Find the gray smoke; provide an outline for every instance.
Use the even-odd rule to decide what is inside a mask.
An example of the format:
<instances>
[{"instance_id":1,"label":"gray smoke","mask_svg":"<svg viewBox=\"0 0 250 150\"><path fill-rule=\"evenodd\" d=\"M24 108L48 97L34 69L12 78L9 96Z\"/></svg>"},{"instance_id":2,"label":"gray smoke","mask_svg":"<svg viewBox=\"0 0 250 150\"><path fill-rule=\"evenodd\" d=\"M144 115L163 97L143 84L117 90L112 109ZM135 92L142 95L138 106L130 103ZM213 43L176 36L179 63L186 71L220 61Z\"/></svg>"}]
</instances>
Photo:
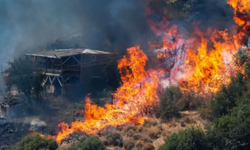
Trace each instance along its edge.
<instances>
[{"instance_id":1,"label":"gray smoke","mask_svg":"<svg viewBox=\"0 0 250 150\"><path fill-rule=\"evenodd\" d=\"M153 34L144 15L146 0L20 0L0 0L0 61L4 62L27 51L33 51L37 49L43 49L47 42L52 42L57 39L65 39L71 43L77 43L81 46L85 46L89 48L104 50L116 50L122 54L126 53L125 49L131 46L137 45L141 45L144 50L146 50L148 41L154 38ZM210 26L223 29L231 25L232 19L232 9L226 4L227 0L188 0L184 6L178 6L175 10L182 10L189 9L192 13L185 20L179 19L170 21L179 24L185 28L193 28L192 21L201 21L201 27L208 27ZM163 11L161 7L166 5L166 1L162 0L161 5L154 8L154 0L147 0L152 2L147 5L155 10L150 19L158 21L162 19ZM109 41L111 46L107 48L104 45L105 40ZM78 36L66 36L76 32Z\"/></svg>"},{"instance_id":2,"label":"gray smoke","mask_svg":"<svg viewBox=\"0 0 250 150\"><path fill-rule=\"evenodd\" d=\"M144 8L142 0L74 0L21 0L23 1L15 0L0 0L0 57L1 61L7 61L12 57L17 56L27 50L41 49L45 44L64 37L72 33L79 32L81 36L76 38L72 38L72 41L87 47L102 49L103 43L105 39L109 40L113 47L112 48L117 50L126 48L135 44L142 44L146 41L145 38L149 37L150 29L147 25L146 20L143 15Z\"/></svg>"}]
</instances>

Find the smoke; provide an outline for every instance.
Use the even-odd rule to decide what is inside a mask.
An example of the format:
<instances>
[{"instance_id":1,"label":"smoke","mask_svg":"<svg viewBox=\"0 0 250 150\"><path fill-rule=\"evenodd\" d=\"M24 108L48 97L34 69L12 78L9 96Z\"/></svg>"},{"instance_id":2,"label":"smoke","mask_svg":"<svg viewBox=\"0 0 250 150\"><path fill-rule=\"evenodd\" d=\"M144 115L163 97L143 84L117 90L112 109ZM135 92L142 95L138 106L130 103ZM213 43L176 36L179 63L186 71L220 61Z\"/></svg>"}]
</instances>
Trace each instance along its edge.
<instances>
[{"instance_id":1,"label":"smoke","mask_svg":"<svg viewBox=\"0 0 250 150\"><path fill-rule=\"evenodd\" d=\"M143 0L87 0L45 0L41 1L35 0L30 0L14 1L2 0L0 3L0 60L4 62L27 51L33 51L37 49L42 50L47 42L52 42L57 39L65 39L71 44L77 43L81 46L95 49L106 50L115 50L121 54L125 53L127 48L136 45L141 45L142 49L147 49L148 42L155 37L147 23L147 19L144 15L146 5L152 8L158 0L151 0L151 4ZM191 22L200 21L203 27L213 26L219 29L227 27L232 21L232 12L230 6L226 5L227 0L207 0L203 1L199 0L191 0L186 2L185 6L175 8L187 12L184 8L191 12L187 18L183 19L176 19L173 21L187 29L192 26ZM159 8L154 8L154 14L151 15L150 19L160 21L164 15L164 9L166 2L162 0ZM76 32L76 36L66 36ZM107 48L107 43L111 44Z\"/></svg>"},{"instance_id":2,"label":"smoke","mask_svg":"<svg viewBox=\"0 0 250 150\"><path fill-rule=\"evenodd\" d=\"M47 125L46 122L41 120L37 117L32 117L34 118L25 118L23 123L30 124L32 126L46 126Z\"/></svg>"},{"instance_id":3,"label":"smoke","mask_svg":"<svg viewBox=\"0 0 250 150\"><path fill-rule=\"evenodd\" d=\"M82 46L86 46L90 48L99 49L103 50L103 41L108 40L111 44L113 49L121 50L126 48L135 44L142 44L148 36L150 29L147 25L143 13L144 9L142 0L135 1L129 0L69 0L42 0L44 1L33 0L13 1L3 0L0 3L0 58L2 61L6 61L10 59L10 57L17 56L28 50L41 49L47 42L52 42L58 38L66 39L72 42L76 42ZM80 33L80 35L75 38L68 37L66 36L72 33Z\"/></svg>"}]
</instances>

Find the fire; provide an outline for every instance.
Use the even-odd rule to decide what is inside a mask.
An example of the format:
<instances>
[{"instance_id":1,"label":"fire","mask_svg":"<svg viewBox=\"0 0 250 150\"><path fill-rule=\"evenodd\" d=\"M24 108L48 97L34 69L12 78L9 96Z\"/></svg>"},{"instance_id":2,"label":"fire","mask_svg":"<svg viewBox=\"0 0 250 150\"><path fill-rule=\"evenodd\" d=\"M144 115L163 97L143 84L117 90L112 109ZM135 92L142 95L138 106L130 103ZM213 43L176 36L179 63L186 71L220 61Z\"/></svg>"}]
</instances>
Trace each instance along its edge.
<instances>
[{"instance_id":1,"label":"fire","mask_svg":"<svg viewBox=\"0 0 250 150\"><path fill-rule=\"evenodd\" d=\"M220 89L221 85L225 84L226 85L230 83L230 78L233 74L234 66L233 56L237 50L234 48L234 44L232 40L227 37L222 37L224 41L219 43L213 35L210 40L206 39L201 35L201 41L200 45L197 50L197 55L193 49L189 49L186 57L186 62L185 64L188 72L192 70L191 76L181 79L180 84L182 91L189 91L191 90L198 94L209 93L217 93ZM208 41L211 40L214 48L210 49L208 47ZM221 32L226 33L227 31ZM185 70L183 73L185 74ZM217 33L217 31L214 32Z\"/></svg>"},{"instance_id":2,"label":"fire","mask_svg":"<svg viewBox=\"0 0 250 150\"><path fill-rule=\"evenodd\" d=\"M228 2L229 6L230 4L234 10L234 15L235 13L234 20L235 22L238 26L238 33L234 36L240 39L244 38L244 36L249 36L250 34L250 30L249 32L250 26L250 22L249 24L250 18L250 1L246 0L229 0ZM246 45L246 43L245 41L241 41L242 46L243 45Z\"/></svg>"},{"instance_id":3,"label":"fire","mask_svg":"<svg viewBox=\"0 0 250 150\"><path fill-rule=\"evenodd\" d=\"M230 32L226 29L223 31L219 31L215 29L209 29L205 32L198 29L198 23L193 23L194 33L188 33L180 34L176 25L172 24L165 18L159 23L155 23L149 20L148 21L149 25L157 36L163 37L160 45L148 43L154 48L160 49L157 55L158 59L166 62L162 64L169 64L169 62L173 62L171 58L175 57L174 63L170 70L166 69L170 75L167 79L167 87L170 83L179 85L183 92L188 92L192 91L198 94L210 94L218 92L220 89L222 84L226 85L230 83L231 76L236 75L237 71L241 71L243 69L234 65L234 57L241 45L246 45L246 41L244 41L244 37L250 35L250 23L249 25L250 17L250 1L246 0L229 0L228 3L234 10L235 15L234 19L236 24L235 28L237 31ZM147 10L147 16L151 13ZM169 65L165 65L168 69ZM170 55L171 52L175 55Z\"/></svg>"},{"instance_id":4,"label":"fire","mask_svg":"<svg viewBox=\"0 0 250 150\"><path fill-rule=\"evenodd\" d=\"M150 43L151 47L158 49L157 58L165 61L163 65L167 64L171 61L170 69L158 70L145 70L146 63L148 58L138 46L127 49L128 55L121 59L118 64L118 68L121 74L122 84L113 95L114 99L112 104L107 103L104 107L100 107L92 103L88 95L86 101L84 113L85 117L85 121L81 121L73 122L69 125L65 123L59 123L61 130L54 138L59 142L68 137L72 133L78 131L83 131L89 134L95 134L104 129L110 126L119 126L127 123L142 124L150 112L151 106L158 101L157 90L161 82L164 83L160 77L163 73L170 74L166 80L168 84L178 84L183 92L188 92L193 91L200 95L205 94L215 93L219 91L222 84L226 85L230 83L230 77L243 69L234 65L234 56L241 45L247 45L243 38L250 35L250 26L249 22L250 18L250 1L246 0L229 0L228 3L234 10L235 15L234 19L236 24L237 31L230 32L226 29L222 31L209 29L205 32L200 31L196 22L192 25L196 27L193 33L184 34L180 34L177 26L169 22L166 17L158 24L148 20L149 25L157 36L163 37L160 44L154 44ZM148 15L152 12L148 9L145 15Z\"/></svg>"},{"instance_id":5,"label":"fire","mask_svg":"<svg viewBox=\"0 0 250 150\"><path fill-rule=\"evenodd\" d=\"M148 58L139 47L133 47L128 49L128 55L123 57L119 62L118 68L119 68L123 85L113 94L114 98L113 104L106 104L104 108L98 106L93 104L88 96L86 99L85 110L85 122L72 122L70 126L64 123L58 124L62 131L55 137L58 142L68 137L68 135L76 131L83 131L89 134L96 134L101 130L109 126L117 126L122 125L127 123L142 124L146 118L148 107L149 106L158 101L157 93L157 89L159 85L159 79L158 77L159 73L155 71L147 71L144 69Z\"/></svg>"}]
</instances>

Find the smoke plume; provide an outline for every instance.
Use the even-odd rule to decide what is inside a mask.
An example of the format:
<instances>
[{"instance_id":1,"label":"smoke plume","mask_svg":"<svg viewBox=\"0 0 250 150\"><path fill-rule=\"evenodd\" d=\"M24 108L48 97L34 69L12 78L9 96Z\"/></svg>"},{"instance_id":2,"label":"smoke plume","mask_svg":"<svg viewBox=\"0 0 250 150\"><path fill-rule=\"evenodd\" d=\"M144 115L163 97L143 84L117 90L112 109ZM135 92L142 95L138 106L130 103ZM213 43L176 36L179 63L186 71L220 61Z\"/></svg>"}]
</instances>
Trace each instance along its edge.
<instances>
[{"instance_id":1,"label":"smoke plume","mask_svg":"<svg viewBox=\"0 0 250 150\"><path fill-rule=\"evenodd\" d=\"M153 38L153 33L148 25L147 20L160 21L164 15L164 10L172 8L167 13L172 13L178 10L183 10L183 12L188 12L188 17L173 19L173 23L181 24L185 30L192 28L192 22L200 22L202 27L208 27L225 28L231 25L233 12L230 7L226 4L226 0L191 0L186 2L185 6L177 6L172 7L169 3L171 1L157 0L104 0L45 0L41 1L35 0L28 0L16 1L2 0L0 3L0 60L4 62L27 51L33 51L36 49L43 49L47 42L52 42L57 39L65 39L73 43L78 43L80 46L103 50L105 49L105 41L111 45L107 49L112 50L116 50L122 54L126 53L126 48L136 45L141 45L142 49L146 49L148 41ZM144 13L147 6L155 11L149 17L145 17ZM68 36L74 33L79 36Z\"/></svg>"}]
</instances>

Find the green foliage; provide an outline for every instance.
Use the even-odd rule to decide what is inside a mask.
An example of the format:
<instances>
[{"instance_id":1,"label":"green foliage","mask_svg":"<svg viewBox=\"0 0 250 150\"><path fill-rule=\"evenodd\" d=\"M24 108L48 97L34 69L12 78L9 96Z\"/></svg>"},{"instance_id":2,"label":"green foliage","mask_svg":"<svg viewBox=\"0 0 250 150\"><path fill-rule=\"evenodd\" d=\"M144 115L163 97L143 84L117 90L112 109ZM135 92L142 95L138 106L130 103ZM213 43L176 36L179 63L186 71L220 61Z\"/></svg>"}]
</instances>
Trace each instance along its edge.
<instances>
[{"instance_id":1,"label":"green foliage","mask_svg":"<svg viewBox=\"0 0 250 150\"><path fill-rule=\"evenodd\" d=\"M85 150L104 150L104 146L100 139L99 138L94 136L91 136L89 137L85 140L75 146L72 147L67 150L80 150L78 149Z\"/></svg>"},{"instance_id":2,"label":"green foliage","mask_svg":"<svg viewBox=\"0 0 250 150\"><path fill-rule=\"evenodd\" d=\"M58 146L55 140L52 139L47 137L41 137L41 136L37 134L33 136L32 135L28 135L23 138L17 146L17 150L43 150L41 149L50 150L55 150L59 147Z\"/></svg>"},{"instance_id":3,"label":"green foliage","mask_svg":"<svg viewBox=\"0 0 250 150\"><path fill-rule=\"evenodd\" d=\"M207 129L206 134L205 134L198 130L190 129L182 131L176 134L172 135L166 139L166 143L159 150L179 150L186 149L184 150L195 149L203 149L226 150L245 150L250 149L250 97L250 58L249 54L244 51L247 49L241 48L238 52L236 56L236 64L239 68L244 67L244 73L238 73L237 77L232 77L231 83L227 86L223 86L212 101L211 108L203 109L199 110L209 113L213 113L208 117L214 117L210 120L213 120L213 126Z\"/></svg>"},{"instance_id":4,"label":"green foliage","mask_svg":"<svg viewBox=\"0 0 250 150\"><path fill-rule=\"evenodd\" d=\"M237 77L236 78L232 77L231 82L227 87L223 86L221 91L217 93L216 97L215 98L212 102L211 104L212 104L213 115L217 118L227 114L231 112L232 110L236 105L237 98L242 96L244 92L245 90L246 92L246 84L245 86L246 80L243 74L239 73Z\"/></svg>"},{"instance_id":5,"label":"green foliage","mask_svg":"<svg viewBox=\"0 0 250 150\"><path fill-rule=\"evenodd\" d=\"M170 136L166 139L165 144L161 146L158 150L199 150L204 149L202 150L208 149L207 142L208 144L205 134L199 129L190 128L185 130L178 132L180 133L175 133Z\"/></svg>"},{"instance_id":6,"label":"green foliage","mask_svg":"<svg viewBox=\"0 0 250 150\"><path fill-rule=\"evenodd\" d=\"M171 87L166 89L160 94L160 100L159 105L155 106L154 109L156 116L157 117L161 118L163 121L166 120L170 119L174 117L178 117L179 115L179 111L183 109L183 103L182 99L183 95L179 88L175 87Z\"/></svg>"},{"instance_id":7,"label":"green foliage","mask_svg":"<svg viewBox=\"0 0 250 150\"><path fill-rule=\"evenodd\" d=\"M11 66L4 72L7 74L4 78L7 88L7 91L10 91L13 86L17 87L17 89L21 92L23 92L26 96L30 96L32 93L36 96L40 96L39 95L43 88L42 88L41 84L44 78L44 76L41 71L35 70L32 63L30 61L23 59L19 58L15 58L13 61L9 62L9 66Z\"/></svg>"},{"instance_id":8,"label":"green foliage","mask_svg":"<svg viewBox=\"0 0 250 150\"><path fill-rule=\"evenodd\" d=\"M250 140L249 142L250 136L250 99L248 98L242 98L237 105L237 107L235 107L233 112L218 119L218 124L216 125L216 129L221 136L224 141L225 145L224 147L228 149L242 149L249 148L250 144Z\"/></svg>"}]
</instances>

